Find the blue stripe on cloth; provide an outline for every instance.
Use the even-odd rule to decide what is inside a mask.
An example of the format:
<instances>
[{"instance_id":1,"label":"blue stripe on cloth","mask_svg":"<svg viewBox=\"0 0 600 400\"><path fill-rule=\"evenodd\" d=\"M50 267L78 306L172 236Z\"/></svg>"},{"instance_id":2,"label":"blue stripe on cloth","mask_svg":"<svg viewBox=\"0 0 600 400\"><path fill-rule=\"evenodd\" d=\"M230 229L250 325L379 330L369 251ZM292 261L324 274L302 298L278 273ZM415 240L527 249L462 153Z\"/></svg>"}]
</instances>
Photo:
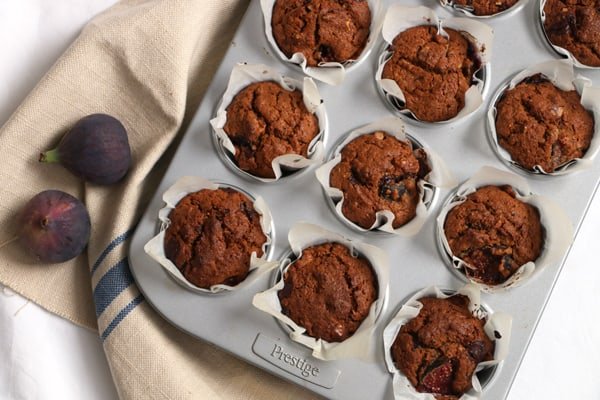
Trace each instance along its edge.
<instances>
[{"instance_id":1,"label":"blue stripe on cloth","mask_svg":"<svg viewBox=\"0 0 600 400\"><path fill-rule=\"evenodd\" d=\"M128 314L141 303L144 299L143 295L140 294L130 302L126 307L122 309L119 313L108 326L104 331L101 336L102 340L104 341Z\"/></svg>"},{"instance_id":2,"label":"blue stripe on cloth","mask_svg":"<svg viewBox=\"0 0 600 400\"><path fill-rule=\"evenodd\" d=\"M114 239L104 250L93 265L91 269L91 275L96 271L107 256L113 250L121 244L131 236L134 231L134 227Z\"/></svg>"},{"instance_id":3,"label":"blue stripe on cloth","mask_svg":"<svg viewBox=\"0 0 600 400\"><path fill-rule=\"evenodd\" d=\"M133 278L130 271L127 256L107 271L105 275L100 279L94 290L93 296L95 303L97 317L99 317L118 295L133 283Z\"/></svg>"}]
</instances>

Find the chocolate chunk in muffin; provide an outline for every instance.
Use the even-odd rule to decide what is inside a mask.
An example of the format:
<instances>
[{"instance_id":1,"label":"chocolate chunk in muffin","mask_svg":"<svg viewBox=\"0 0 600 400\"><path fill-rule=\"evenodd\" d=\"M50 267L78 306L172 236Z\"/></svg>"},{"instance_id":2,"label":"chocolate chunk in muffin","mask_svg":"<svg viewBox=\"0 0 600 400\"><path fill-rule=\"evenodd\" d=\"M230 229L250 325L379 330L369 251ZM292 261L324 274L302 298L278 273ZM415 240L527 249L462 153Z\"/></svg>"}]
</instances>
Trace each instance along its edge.
<instances>
[{"instance_id":1,"label":"chocolate chunk in muffin","mask_svg":"<svg viewBox=\"0 0 600 400\"><path fill-rule=\"evenodd\" d=\"M238 191L228 188L222 188L215 190L206 189L186 195L169 214L170 224L165 233L164 246L166 257L171 260L189 282L201 288L209 288L214 285L223 284L234 286L245 279L249 271L251 256L253 252L260 258L263 254L262 246L267 240L260 223L260 215L254 208L252 201Z\"/></svg>"},{"instance_id":2,"label":"chocolate chunk in muffin","mask_svg":"<svg viewBox=\"0 0 600 400\"><path fill-rule=\"evenodd\" d=\"M397 229L414 218L420 197L418 182L430 172L426 153L421 149L413 151L409 142L403 142L381 130L370 134L361 135L344 146L341 152L341 161L330 172L330 185L341 190L344 197L342 212L346 218L367 230L375 223L377 211L390 210L394 215L393 228Z\"/></svg>"},{"instance_id":3,"label":"chocolate chunk in muffin","mask_svg":"<svg viewBox=\"0 0 600 400\"><path fill-rule=\"evenodd\" d=\"M291 57L294 53L302 53L307 60L307 64L314 67L323 62L343 62L356 59L360 56L367 43L370 30L371 14L367 0L276 0L272 15L272 30L274 38L278 46L287 57Z\"/></svg>"},{"instance_id":4,"label":"chocolate chunk in muffin","mask_svg":"<svg viewBox=\"0 0 600 400\"><path fill-rule=\"evenodd\" d=\"M444 223L444 232L453 255L465 261L468 265L465 269L467 276L479 282L491 285L497 285L503 283L523 265L538 258L543 248L544 235L538 210L534 207L517 199L514 190L509 186L485 186L468 195L465 201L450 210Z\"/></svg>"},{"instance_id":5,"label":"chocolate chunk in muffin","mask_svg":"<svg viewBox=\"0 0 600 400\"><path fill-rule=\"evenodd\" d=\"M497 14L508 9L516 4L518 0L453 0L453 4L462 6L468 8L474 15L481 16L488 16L492 15Z\"/></svg>"},{"instance_id":6,"label":"chocolate chunk in muffin","mask_svg":"<svg viewBox=\"0 0 600 400\"><path fill-rule=\"evenodd\" d=\"M493 360L494 343L486 334L483 328L486 321L474 317L468 309L469 301L468 297L461 295L455 295L445 299L426 297L418 300L424 305L417 316L402 326L391 348L392 358L396 366L409 380L418 392L433 393L438 400L456 400L466 392L472 388L472 376L479 362Z\"/></svg>"},{"instance_id":7,"label":"chocolate chunk in muffin","mask_svg":"<svg viewBox=\"0 0 600 400\"><path fill-rule=\"evenodd\" d=\"M402 91L405 98L405 108L411 111L420 120L432 122L448 120L454 117L465 107L465 94L473 82L473 75L480 66L480 62L476 54L475 47L461 32L448 28L443 29L449 37L439 34L436 26L418 26L406 30L397 35L392 44L392 58L388 60L383 69L382 78L394 80Z\"/></svg>"},{"instance_id":8,"label":"chocolate chunk in muffin","mask_svg":"<svg viewBox=\"0 0 600 400\"><path fill-rule=\"evenodd\" d=\"M590 146L594 128L594 116L581 105L581 99L576 90L564 91L555 86L540 73L526 79L504 94L497 105L496 128L499 145L508 151L514 161L529 170L533 170L534 166L541 166L545 172L552 172L557 168L573 159L582 157Z\"/></svg>"},{"instance_id":9,"label":"chocolate chunk in muffin","mask_svg":"<svg viewBox=\"0 0 600 400\"><path fill-rule=\"evenodd\" d=\"M239 168L253 175L265 178L274 178L275 174L272 167L272 162L276 157L287 154L296 154L307 157L309 143L318 135L320 129L317 117L308 111L304 103L301 90L288 91L275 82L266 81L251 84L239 92L226 109L227 117L224 130L231 140L235 148L235 160Z\"/></svg>"},{"instance_id":10,"label":"chocolate chunk in muffin","mask_svg":"<svg viewBox=\"0 0 600 400\"><path fill-rule=\"evenodd\" d=\"M354 257L346 246L338 243L326 243L305 248L301 256L289 267L284 276L284 288L278 293L283 313L288 316L297 324L305 328L307 335L330 342L341 342L353 334L368 315L372 304L377 299L378 293L377 279L369 261L362 256Z\"/></svg>"},{"instance_id":11,"label":"chocolate chunk in muffin","mask_svg":"<svg viewBox=\"0 0 600 400\"><path fill-rule=\"evenodd\" d=\"M547 36L551 43L567 50L581 63L589 66L600 67L600 0L547 0L544 6L545 19L544 28Z\"/></svg>"}]
</instances>

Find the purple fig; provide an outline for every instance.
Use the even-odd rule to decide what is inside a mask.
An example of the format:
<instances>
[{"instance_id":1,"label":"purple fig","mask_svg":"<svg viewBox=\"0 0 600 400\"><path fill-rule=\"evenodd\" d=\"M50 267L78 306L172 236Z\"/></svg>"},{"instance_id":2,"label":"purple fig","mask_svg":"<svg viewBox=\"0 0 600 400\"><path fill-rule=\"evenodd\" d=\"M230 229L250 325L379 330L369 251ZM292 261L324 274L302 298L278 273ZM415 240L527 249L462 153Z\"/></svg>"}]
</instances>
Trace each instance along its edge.
<instances>
[{"instance_id":1,"label":"purple fig","mask_svg":"<svg viewBox=\"0 0 600 400\"><path fill-rule=\"evenodd\" d=\"M38 193L26 204L20 216L20 231L18 235L20 243L39 261L50 263L60 263L76 257L84 250L88 242L90 234L90 217L83 203L76 198L64 192L57 190L49 190Z\"/></svg>"},{"instance_id":2,"label":"purple fig","mask_svg":"<svg viewBox=\"0 0 600 400\"><path fill-rule=\"evenodd\" d=\"M119 120L106 114L92 114L81 119L64 135L57 148L41 153L39 162L59 162L73 174L89 182L104 185L115 183L122 179L129 169L131 162L131 154L126 130Z\"/></svg>"}]
</instances>

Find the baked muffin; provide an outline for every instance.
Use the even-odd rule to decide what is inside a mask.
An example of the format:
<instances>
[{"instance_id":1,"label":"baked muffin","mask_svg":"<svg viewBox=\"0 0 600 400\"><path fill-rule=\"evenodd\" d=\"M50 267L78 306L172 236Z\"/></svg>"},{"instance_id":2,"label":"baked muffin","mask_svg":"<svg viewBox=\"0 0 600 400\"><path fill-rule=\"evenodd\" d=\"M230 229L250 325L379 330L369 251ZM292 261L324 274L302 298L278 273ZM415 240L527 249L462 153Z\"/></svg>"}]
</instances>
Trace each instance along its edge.
<instances>
[{"instance_id":1,"label":"baked muffin","mask_svg":"<svg viewBox=\"0 0 600 400\"><path fill-rule=\"evenodd\" d=\"M378 296L377 279L369 261L362 257L354 257L346 246L338 243L325 243L304 249L301 256L288 269L284 275L284 288L278 292L283 314L289 317L297 324L305 328L307 335L329 342L341 342L353 334L368 315L371 306Z\"/></svg>"},{"instance_id":2,"label":"baked muffin","mask_svg":"<svg viewBox=\"0 0 600 400\"><path fill-rule=\"evenodd\" d=\"M423 305L418 315L402 326L391 348L391 354L395 365L409 380L418 392L433 393L438 400L456 400L472 388L472 377L476 367L480 362L492 360L495 346L483 329L485 322L473 316L468 309L469 301L468 297L461 295L455 295L445 299L426 297L419 300Z\"/></svg>"},{"instance_id":3,"label":"baked muffin","mask_svg":"<svg viewBox=\"0 0 600 400\"><path fill-rule=\"evenodd\" d=\"M516 4L518 0L453 0L453 4L462 6L472 8L471 12L475 15L480 16L488 16L500 13L508 9Z\"/></svg>"},{"instance_id":4,"label":"baked muffin","mask_svg":"<svg viewBox=\"0 0 600 400\"><path fill-rule=\"evenodd\" d=\"M600 0L547 0L544 7L545 18L544 27L547 36L551 43L567 50L581 63L589 66L600 67Z\"/></svg>"},{"instance_id":5,"label":"baked muffin","mask_svg":"<svg viewBox=\"0 0 600 400\"><path fill-rule=\"evenodd\" d=\"M221 188L214 190L205 189L188 195L181 199L169 215L170 224L165 233L164 246L166 257L173 262L189 282L201 288L209 288L214 285L223 284L234 286L245 279L249 271L251 256L253 252L260 258L263 254L262 247L267 239L261 227L259 213L254 209L253 202L240 192L229 188Z\"/></svg>"},{"instance_id":6,"label":"baked muffin","mask_svg":"<svg viewBox=\"0 0 600 400\"><path fill-rule=\"evenodd\" d=\"M461 32L448 28L443 29L448 34L448 38L438 34L437 26L417 26L406 30L397 35L392 43L391 49L393 53L391 58L386 63L383 69L382 78L394 80L402 91L405 97L405 108L411 111L419 120L431 122L443 121L453 118L465 107L465 93L473 83L473 75L479 69L480 64L475 47Z\"/></svg>"},{"instance_id":7,"label":"baked muffin","mask_svg":"<svg viewBox=\"0 0 600 400\"><path fill-rule=\"evenodd\" d=\"M317 117L308 111L304 103L301 90L288 91L275 82L266 81L251 84L240 91L233 99L226 110L227 118L223 129L232 142L235 148L234 158L239 168L255 176L266 178L274 178L275 174L272 167L272 162L276 157L287 154L296 154L308 157L308 147L310 143L318 134L320 129Z\"/></svg>"},{"instance_id":8,"label":"baked muffin","mask_svg":"<svg viewBox=\"0 0 600 400\"><path fill-rule=\"evenodd\" d=\"M368 229L375 223L377 211L390 210L394 215L393 228L397 229L414 218L420 197L418 182L430 172L426 153L421 149L413 151L410 144L399 140L393 136L381 131L369 134L361 135L344 146L341 152L341 161L330 172L330 186L342 190L344 198L342 212L345 217L364 229Z\"/></svg>"},{"instance_id":9,"label":"baked muffin","mask_svg":"<svg viewBox=\"0 0 600 400\"><path fill-rule=\"evenodd\" d=\"M276 0L272 15L272 30L274 38L278 46L285 55L289 57L296 53L302 53L307 60L307 65L314 67L323 62L343 62L356 59L360 56L367 43L370 30L371 14L367 0Z\"/></svg>"},{"instance_id":10,"label":"baked muffin","mask_svg":"<svg viewBox=\"0 0 600 400\"><path fill-rule=\"evenodd\" d=\"M466 200L449 211L444 224L444 232L453 255L465 261L468 265L465 269L465 273L474 280L489 285L497 285L503 283L523 265L538 258L543 247L544 235L538 209L517 199L514 190L509 186L485 186L468 195Z\"/></svg>"},{"instance_id":11,"label":"baked muffin","mask_svg":"<svg viewBox=\"0 0 600 400\"><path fill-rule=\"evenodd\" d=\"M545 172L552 172L562 165L576 158L582 157L590 145L594 128L593 115L582 106L580 97L576 90L564 91L555 86L540 73L526 79L504 94L497 105L496 127L498 142L512 157L513 161L530 170L537 165L541 166Z\"/></svg>"}]
</instances>

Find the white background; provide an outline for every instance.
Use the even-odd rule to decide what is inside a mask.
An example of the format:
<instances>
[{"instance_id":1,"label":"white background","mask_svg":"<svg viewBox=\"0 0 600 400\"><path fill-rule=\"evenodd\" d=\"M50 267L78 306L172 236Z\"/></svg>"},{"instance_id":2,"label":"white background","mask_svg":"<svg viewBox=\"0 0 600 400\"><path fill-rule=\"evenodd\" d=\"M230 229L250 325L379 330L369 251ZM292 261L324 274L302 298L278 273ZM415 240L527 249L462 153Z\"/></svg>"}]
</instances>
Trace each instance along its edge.
<instances>
[{"instance_id":1,"label":"white background","mask_svg":"<svg viewBox=\"0 0 600 400\"><path fill-rule=\"evenodd\" d=\"M596 196L576 240L509 394L508 400L535 399L600 399L600 324L598 314L600 307L600 270L597 253L600 235L600 196ZM62 399L111 400L117 397L97 334L89 332L47 312L6 289L0 290L0 399ZM4 124L13 112L48 69L75 38L83 25L97 13L114 4L117 0L0 0L0 125Z\"/></svg>"}]
</instances>

